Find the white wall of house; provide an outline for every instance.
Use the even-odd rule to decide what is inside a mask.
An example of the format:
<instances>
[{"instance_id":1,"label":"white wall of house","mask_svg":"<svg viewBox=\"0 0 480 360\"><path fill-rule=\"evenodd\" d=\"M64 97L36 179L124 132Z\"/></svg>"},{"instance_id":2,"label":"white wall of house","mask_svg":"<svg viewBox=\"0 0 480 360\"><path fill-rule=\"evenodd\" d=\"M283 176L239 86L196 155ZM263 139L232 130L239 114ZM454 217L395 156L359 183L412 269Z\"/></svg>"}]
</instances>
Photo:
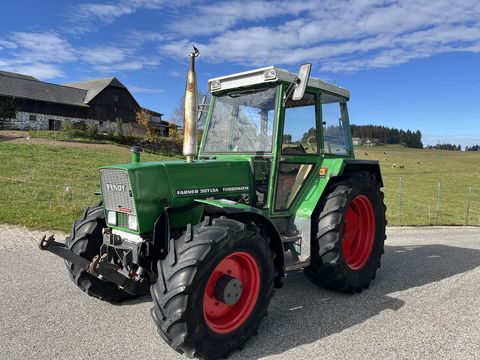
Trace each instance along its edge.
<instances>
[{"instance_id":1,"label":"white wall of house","mask_svg":"<svg viewBox=\"0 0 480 360\"><path fill-rule=\"evenodd\" d=\"M118 129L118 124L114 121L109 122L107 121L99 121L90 119L74 118L62 116L24 112L17 112L17 118L5 119L3 123L3 127L8 130L51 130L50 125L52 120L55 125L55 130L61 130L61 125L66 119L74 123L92 121L98 121L98 131L101 133L105 133L109 131L114 131ZM137 123L124 124L124 132L130 132L134 135L141 137L145 135L145 129ZM163 131L158 132L160 136L166 136L166 127L161 127ZM130 125L130 131L126 128Z\"/></svg>"},{"instance_id":2,"label":"white wall of house","mask_svg":"<svg viewBox=\"0 0 480 360\"><path fill-rule=\"evenodd\" d=\"M78 118L74 118L54 115L42 114L26 112L17 112L16 118L8 119L4 120L4 126L6 129L25 130L49 130L49 126L51 121L56 121L55 125L57 126L62 122L67 119L73 123L80 122L85 122L87 119Z\"/></svg>"}]
</instances>

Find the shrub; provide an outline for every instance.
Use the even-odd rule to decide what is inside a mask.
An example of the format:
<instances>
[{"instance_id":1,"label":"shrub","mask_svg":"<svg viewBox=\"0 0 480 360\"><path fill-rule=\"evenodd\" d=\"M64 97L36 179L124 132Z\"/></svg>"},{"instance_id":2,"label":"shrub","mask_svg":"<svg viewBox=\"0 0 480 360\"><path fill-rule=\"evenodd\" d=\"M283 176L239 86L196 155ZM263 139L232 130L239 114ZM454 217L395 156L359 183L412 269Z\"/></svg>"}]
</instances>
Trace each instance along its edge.
<instances>
[{"instance_id":1,"label":"shrub","mask_svg":"<svg viewBox=\"0 0 480 360\"><path fill-rule=\"evenodd\" d=\"M114 132L114 135L115 137L120 139L124 137L124 124L122 120L118 120L117 122L117 126Z\"/></svg>"},{"instance_id":2,"label":"shrub","mask_svg":"<svg viewBox=\"0 0 480 360\"><path fill-rule=\"evenodd\" d=\"M86 123L86 135L89 137L94 138L98 137L99 125L97 121L93 120L87 120Z\"/></svg>"},{"instance_id":3,"label":"shrub","mask_svg":"<svg viewBox=\"0 0 480 360\"><path fill-rule=\"evenodd\" d=\"M115 127L112 122L113 121L107 120L106 127L106 132L108 136L108 137L113 138L115 134Z\"/></svg>"},{"instance_id":4,"label":"shrub","mask_svg":"<svg viewBox=\"0 0 480 360\"><path fill-rule=\"evenodd\" d=\"M74 135L75 131L75 129L73 125L73 123L70 119L66 119L62 122L61 127L61 131L65 133L67 136L71 136Z\"/></svg>"},{"instance_id":5,"label":"shrub","mask_svg":"<svg viewBox=\"0 0 480 360\"><path fill-rule=\"evenodd\" d=\"M131 138L129 137L134 137L134 130L132 124L129 122L123 124L123 135L126 137Z\"/></svg>"},{"instance_id":6,"label":"shrub","mask_svg":"<svg viewBox=\"0 0 480 360\"><path fill-rule=\"evenodd\" d=\"M75 131L85 132L86 130L86 125L85 121L81 121L77 122L74 122L72 125Z\"/></svg>"}]
</instances>

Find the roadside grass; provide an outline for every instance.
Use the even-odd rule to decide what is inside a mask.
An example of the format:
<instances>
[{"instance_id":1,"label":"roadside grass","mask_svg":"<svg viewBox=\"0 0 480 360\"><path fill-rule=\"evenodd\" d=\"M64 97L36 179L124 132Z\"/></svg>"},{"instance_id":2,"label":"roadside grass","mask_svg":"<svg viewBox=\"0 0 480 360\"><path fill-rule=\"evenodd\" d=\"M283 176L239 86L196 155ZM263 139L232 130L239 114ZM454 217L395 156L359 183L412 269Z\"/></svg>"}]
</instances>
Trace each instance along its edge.
<instances>
[{"instance_id":1,"label":"roadside grass","mask_svg":"<svg viewBox=\"0 0 480 360\"><path fill-rule=\"evenodd\" d=\"M86 146L82 148L57 145L52 146L35 144L13 144L0 141L0 223L6 223L17 224L36 229L69 231L72 221L80 216L84 208L99 201L99 197L93 193L100 189L98 167L112 164L129 162L131 158L128 148L108 146L104 148ZM141 159L147 161L162 160L170 158L165 156L143 153Z\"/></svg>"},{"instance_id":2,"label":"roadside grass","mask_svg":"<svg viewBox=\"0 0 480 360\"><path fill-rule=\"evenodd\" d=\"M469 192L469 188L472 187L469 214L468 225L480 225L480 152L467 152L421 149L413 149L393 145L389 146L369 147L356 147L356 157L360 159L375 159L380 161L384 184L385 201L387 206L387 216L389 225L466 225L466 221ZM400 176L402 180L402 213L400 218ZM437 220L437 199L438 183L440 183L439 211Z\"/></svg>"}]
</instances>

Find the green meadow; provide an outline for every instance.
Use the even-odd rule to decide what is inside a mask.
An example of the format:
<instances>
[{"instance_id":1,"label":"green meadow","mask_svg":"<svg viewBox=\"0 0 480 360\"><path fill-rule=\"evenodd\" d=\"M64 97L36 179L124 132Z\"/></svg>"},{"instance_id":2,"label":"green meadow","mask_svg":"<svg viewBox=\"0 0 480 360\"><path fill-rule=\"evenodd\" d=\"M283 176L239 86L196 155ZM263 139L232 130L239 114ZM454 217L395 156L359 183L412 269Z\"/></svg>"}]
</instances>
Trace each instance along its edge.
<instances>
[{"instance_id":1,"label":"green meadow","mask_svg":"<svg viewBox=\"0 0 480 360\"><path fill-rule=\"evenodd\" d=\"M58 141L51 144L31 144L8 142L0 142L0 223L18 224L37 229L69 231L71 222L81 214L83 208L98 201L99 197L93 193L99 188L98 167L103 165L130 162L130 154L127 148L112 145L104 146L67 146ZM470 201L468 225L480 225L480 153L409 149L399 146L383 146L379 147L359 147L355 150L359 159L376 159L380 161L383 175L385 199L387 207L387 217L390 225L465 225L467 218L467 208ZM147 153L142 155L143 160L163 160L169 157Z\"/></svg>"},{"instance_id":2,"label":"green meadow","mask_svg":"<svg viewBox=\"0 0 480 360\"><path fill-rule=\"evenodd\" d=\"M99 197L93 193L100 189L98 167L104 165L129 162L131 158L128 148L110 145L105 145L78 147L55 145L23 144L16 144L0 141L0 223L18 224L37 229L69 231L72 221L79 217L85 207L99 201ZM148 161L165 159L168 157L146 153L141 155L143 159Z\"/></svg>"},{"instance_id":3,"label":"green meadow","mask_svg":"<svg viewBox=\"0 0 480 360\"><path fill-rule=\"evenodd\" d=\"M360 159L375 159L380 161L384 184L385 201L387 206L387 217L390 225L465 225L467 221L467 209L470 201L468 225L480 225L480 152L467 152L420 149L411 149L400 146L381 146L377 147L356 147L356 157Z\"/></svg>"}]
</instances>

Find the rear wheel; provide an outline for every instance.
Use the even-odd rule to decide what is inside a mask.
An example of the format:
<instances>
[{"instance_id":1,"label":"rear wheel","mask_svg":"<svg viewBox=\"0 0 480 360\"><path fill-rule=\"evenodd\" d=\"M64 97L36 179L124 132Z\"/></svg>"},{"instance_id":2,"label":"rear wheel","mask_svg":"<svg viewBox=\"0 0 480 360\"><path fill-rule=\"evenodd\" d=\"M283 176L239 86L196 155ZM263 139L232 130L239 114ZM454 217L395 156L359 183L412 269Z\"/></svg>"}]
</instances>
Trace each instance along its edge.
<instances>
[{"instance_id":1,"label":"rear wheel","mask_svg":"<svg viewBox=\"0 0 480 360\"><path fill-rule=\"evenodd\" d=\"M158 281L151 286L151 294L154 301L154 306L151 311L159 333L175 350L188 356L212 359L226 356L231 352L242 347L257 330L266 313L273 291L274 269L273 254L268 241L254 224L247 224L231 219L222 218L213 220L210 225L208 221L193 227L189 225L183 235L176 240L172 239L167 257L158 262Z\"/></svg>"},{"instance_id":2,"label":"rear wheel","mask_svg":"<svg viewBox=\"0 0 480 360\"><path fill-rule=\"evenodd\" d=\"M386 225L385 212L386 208L383 202L383 194L380 190L378 183L367 174L360 173L345 178L329 186L326 191L321 201L317 215L316 241L312 241L312 252L311 265L304 271L314 283L333 289L346 292L360 291L369 286L370 281L375 278L376 271L380 264L380 259L383 252Z\"/></svg>"},{"instance_id":3,"label":"rear wheel","mask_svg":"<svg viewBox=\"0 0 480 360\"><path fill-rule=\"evenodd\" d=\"M85 209L80 219L74 222L71 233L66 239L67 248L76 254L81 256L90 261L100 253L100 248L103 242L102 229L106 226L103 208L100 204ZM85 270L67 261L65 262L72 280L80 289L89 295L100 299L113 302L117 302L134 297L119 288L116 284L101 280L90 274Z\"/></svg>"}]
</instances>

